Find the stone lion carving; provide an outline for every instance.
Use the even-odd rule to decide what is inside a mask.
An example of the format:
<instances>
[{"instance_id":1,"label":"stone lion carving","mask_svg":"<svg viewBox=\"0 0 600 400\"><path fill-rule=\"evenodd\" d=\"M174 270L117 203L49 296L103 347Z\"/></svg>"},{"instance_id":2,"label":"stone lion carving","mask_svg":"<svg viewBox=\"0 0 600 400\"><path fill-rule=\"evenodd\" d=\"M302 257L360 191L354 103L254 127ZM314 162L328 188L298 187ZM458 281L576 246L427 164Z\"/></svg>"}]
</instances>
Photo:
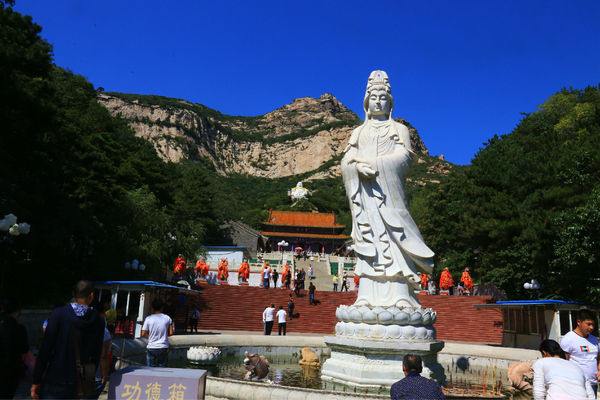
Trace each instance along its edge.
<instances>
[{"instance_id":1,"label":"stone lion carving","mask_svg":"<svg viewBox=\"0 0 600 400\"><path fill-rule=\"evenodd\" d=\"M269 370L269 363L267 359L262 355L255 353L250 354L247 350L245 353L244 365L247 371L244 379L254 379L259 380L264 379L268 376Z\"/></svg>"},{"instance_id":2,"label":"stone lion carving","mask_svg":"<svg viewBox=\"0 0 600 400\"><path fill-rule=\"evenodd\" d=\"M507 375L509 380L514 388L523 391L531 390L532 388L531 384L527 381L533 379L533 369L532 371L533 360L528 362L522 362L515 364L510 364L508 368Z\"/></svg>"},{"instance_id":3,"label":"stone lion carving","mask_svg":"<svg viewBox=\"0 0 600 400\"><path fill-rule=\"evenodd\" d=\"M311 349L307 347L301 349L301 356L302 357L299 361L299 364L302 365L318 367L321 365L318 355Z\"/></svg>"}]
</instances>

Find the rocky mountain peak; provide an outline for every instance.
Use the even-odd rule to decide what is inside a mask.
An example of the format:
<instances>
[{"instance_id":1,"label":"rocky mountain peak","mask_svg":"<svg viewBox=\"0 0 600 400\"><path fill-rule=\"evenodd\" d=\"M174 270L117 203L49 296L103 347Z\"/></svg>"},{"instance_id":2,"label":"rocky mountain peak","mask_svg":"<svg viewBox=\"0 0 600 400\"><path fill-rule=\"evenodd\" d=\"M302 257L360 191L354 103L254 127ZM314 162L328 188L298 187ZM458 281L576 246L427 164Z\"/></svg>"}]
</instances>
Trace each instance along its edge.
<instances>
[{"instance_id":1,"label":"rocky mountain peak","mask_svg":"<svg viewBox=\"0 0 600 400\"><path fill-rule=\"evenodd\" d=\"M406 119L400 118L395 118L394 120L401 123L406 126L409 130L411 141L411 146L413 151L426 155L429 155L429 152L424 143L420 137L417 130Z\"/></svg>"},{"instance_id":2,"label":"rocky mountain peak","mask_svg":"<svg viewBox=\"0 0 600 400\"><path fill-rule=\"evenodd\" d=\"M305 130L329 124L358 121L358 117L350 110L336 99L332 94L327 93L322 95L318 98L306 97L294 99L291 103L283 106L273 111L256 118L256 129L264 132L265 137L274 137L291 134L300 130ZM239 128L247 129L249 128L238 125Z\"/></svg>"},{"instance_id":3,"label":"rocky mountain peak","mask_svg":"<svg viewBox=\"0 0 600 400\"><path fill-rule=\"evenodd\" d=\"M157 96L147 96L116 93L103 93L98 95L98 99L112 114L128 121L137 135L151 142L164 160L173 162L201 157L211 160L216 171L222 174L237 173L265 177L282 177L309 173L307 180L340 175L339 162L354 128L363 122L329 92L317 98L309 97L299 98L269 113L254 117L238 117L225 115L199 104ZM414 127L405 119L395 119L409 128L413 150L428 156L427 150Z\"/></svg>"}]
</instances>

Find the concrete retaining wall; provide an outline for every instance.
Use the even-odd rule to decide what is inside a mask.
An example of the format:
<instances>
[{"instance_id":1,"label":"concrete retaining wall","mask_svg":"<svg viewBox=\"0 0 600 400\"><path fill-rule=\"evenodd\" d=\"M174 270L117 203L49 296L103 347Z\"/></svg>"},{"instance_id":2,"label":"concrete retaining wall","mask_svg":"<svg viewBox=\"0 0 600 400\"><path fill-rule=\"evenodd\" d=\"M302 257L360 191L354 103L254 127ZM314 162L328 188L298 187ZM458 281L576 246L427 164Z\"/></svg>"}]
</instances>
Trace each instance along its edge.
<instances>
[{"instance_id":1,"label":"concrete retaining wall","mask_svg":"<svg viewBox=\"0 0 600 400\"><path fill-rule=\"evenodd\" d=\"M206 394L217 398L233 400L340 400L377 399L389 399L389 395L385 396L384 395L344 393L330 391L287 387L275 385L267 385L263 383L243 381L222 378L208 377L207 379Z\"/></svg>"},{"instance_id":2,"label":"concrete retaining wall","mask_svg":"<svg viewBox=\"0 0 600 400\"><path fill-rule=\"evenodd\" d=\"M171 350L176 354L178 350L183 351L192 346L239 347L243 350L254 351L259 348L266 353L275 354L290 354L304 347L310 347L320 355L329 355L329 350L325 344L322 336L268 336L252 334L245 335L235 334L220 334L216 335L180 335L169 337ZM438 356L440 362L446 364L455 363L460 359L467 359L472 366L488 367L490 358L499 368L507 368L508 364L525 360L535 360L541 357L539 352L534 350L455 342L445 342L445 346ZM124 356L141 355L145 353L146 340L142 339L126 340ZM113 343L117 351L115 354L119 354L122 341L118 339Z\"/></svg>"},{"instance_id":3,"label":"concrete retaining wall","mask_svg":"<svg viewBox=\"0 0 600 400\"><path fill-rule=\"evenodd\" d=\"M446 342L443 350L438 355L438 361L443 364L463 364L467 363L470 367L490 367L490 360L494 366L504 369L508 368L509 364L517 363L521 361L526 361L535 360L541 357L541 354L537 351L527 349L513 348L466 343L450 342Z\"/></svg>"}]
</instances>

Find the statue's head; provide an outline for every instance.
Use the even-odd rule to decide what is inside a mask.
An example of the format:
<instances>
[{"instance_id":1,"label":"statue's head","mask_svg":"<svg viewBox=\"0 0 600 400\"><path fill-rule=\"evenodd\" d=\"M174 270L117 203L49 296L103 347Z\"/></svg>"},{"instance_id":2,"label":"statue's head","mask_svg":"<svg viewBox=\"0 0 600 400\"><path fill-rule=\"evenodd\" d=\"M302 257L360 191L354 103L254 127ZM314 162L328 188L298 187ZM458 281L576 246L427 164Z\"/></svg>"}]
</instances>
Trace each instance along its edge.
<instances>
[{"instance_id":1,"label":"statue's head","mask_svg":"<svg viewBox=\"0 0 600 400\"><path fill-rule=\"evenodd\" d=\"M363 104L366 115L366 119L369 119L376 115L384 115L388 118L391 118L391 114L393 107L393 98L391 92L388 75L385 71L378 70L371 72L369 77Z\"/></svg>"},{"instance_id":2,"label":"statue's head","mask_svg":"<svg viewBox=\"0 0 600 400\"><path fill-rule=\"evenodd\" d=\"M296 186L299 188L302 188L303 187L303 183L302 182L298 182Z\"/></svg>"}]
</instances>

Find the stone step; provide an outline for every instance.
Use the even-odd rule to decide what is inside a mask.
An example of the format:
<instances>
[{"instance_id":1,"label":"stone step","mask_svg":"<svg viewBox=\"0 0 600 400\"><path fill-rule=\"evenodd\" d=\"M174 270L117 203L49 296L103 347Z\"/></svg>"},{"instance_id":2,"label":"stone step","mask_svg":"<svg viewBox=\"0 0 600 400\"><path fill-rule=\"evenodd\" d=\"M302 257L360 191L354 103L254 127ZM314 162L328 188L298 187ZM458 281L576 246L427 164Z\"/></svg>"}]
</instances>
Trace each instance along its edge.
<instances>
[{"instance_id":1,"label":"stone step","mask_svg":"<svg viewBox=\"0 0 600 400\"><path fill-rule=\"evenodd\" d=\"M262 312L267 305L274 303L277 309L281 304L287 312L287 304L291 291L279 289L265 289L250 287L203 285L201 295L186 295L186 304L180 308L175 320L178 331L182 328L193 306L197 306L202 313L198 324L199 330L229 330L262 331ZM502 339L501 314L497 309L478 309L473 305L487 303L490 299L485 297L435 296L417 295L423 307L432 308L436 311L438 316L435 326L438 339L500 344ZM293 294L295 313L300 315L288 322L289 332L332 334L336 323L335 310L340 304L352 304L356 298L356 292L338 293L318 290L315 297L320 302L315 306L308 305L308 294L304 290L299 297Z\"/></svg>"}]
</instances>

